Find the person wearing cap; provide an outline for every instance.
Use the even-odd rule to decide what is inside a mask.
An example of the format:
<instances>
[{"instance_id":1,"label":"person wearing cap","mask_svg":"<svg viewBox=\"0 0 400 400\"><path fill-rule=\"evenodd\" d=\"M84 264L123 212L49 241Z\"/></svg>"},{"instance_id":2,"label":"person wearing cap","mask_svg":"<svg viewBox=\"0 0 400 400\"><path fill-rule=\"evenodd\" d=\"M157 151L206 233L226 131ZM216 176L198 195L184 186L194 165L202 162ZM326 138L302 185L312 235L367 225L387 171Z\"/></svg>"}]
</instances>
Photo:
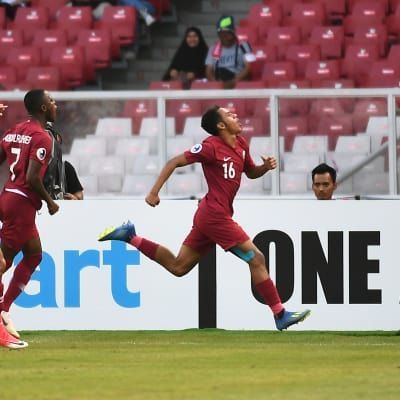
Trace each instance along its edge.
<instances>
[{"instance_id":1,"label":"person wearing cap","mask_svg":"<svg viewBox=\"0 0 400 400\"><path fill-rule=\"evenodd\" d=\"M237 82L248 78L250 72L249 63L252 59L253 55L250 45L246 42L239 42L235 32L234 20L232 16L222 16L217 23L217 29L219 41L209 49L206 60L206 76L209 81L222 81L225 88L234 88Z\"/></svg>"}]
</instances>

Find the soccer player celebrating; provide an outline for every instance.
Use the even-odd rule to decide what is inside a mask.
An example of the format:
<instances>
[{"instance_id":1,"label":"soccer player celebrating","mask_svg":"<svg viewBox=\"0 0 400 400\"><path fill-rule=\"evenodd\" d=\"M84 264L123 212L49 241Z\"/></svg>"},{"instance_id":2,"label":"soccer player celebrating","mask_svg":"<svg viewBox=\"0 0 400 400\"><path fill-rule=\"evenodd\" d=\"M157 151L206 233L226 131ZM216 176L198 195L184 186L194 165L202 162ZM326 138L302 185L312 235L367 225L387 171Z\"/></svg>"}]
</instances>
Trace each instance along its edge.
<instances>
[{"instance_id":1,"label":"soccer player celebrating","mask_svg":"<svg viewBox=\"0 0 400 400\"><path fill-rule=\"evenodd\" d=\"M0 146L0 162L6 161L10 172L9 177L0 196L0 219L3 224L0 232L1 242L1 247L5 260L4 264L0 266L0 346L16 349L27 347L27 343L19 339L20 335L15 329L8 314L11 305L24 289L42 258L42 250L40 238L35 222L36 211L41 208L43 199L47 204L48 210L51 216L58 211L59 207L45 190L42 180L52 154L52 138L45 129L47 122L54 122L57 108L56 104L48 92L41 89L28 91L24 98L25 107L30 116L28 120L17 125L3 134ZM3 296L4 286L1 281L2 275L11 267L14 258L20 250L23 254L23 258L16 267L8 287Z\"/></svg>"},{"instance_id":2,"label":"soccer player celebrating","mask_svg":"<svg viewBox=\"0 0 400 400\"><path fill-rule=\"evenodd\" d=\"M274 157L262 157L263 163L256 166L251 158L246 140L240 135L242 127L237 115L223 108L215 106L203 114L201 125L211 136L182 154L168 161L162 170L152 189L145 199L152 208L160 203L159 193L162 187L176 168L198 162L202 164L209 191L201 201L194 217L193 228L184 241L178 255L174 255L165 247L137 235L133 224L129 222L118 227L108 229L100 235L99 241L116 240L128 242L149 258L155 261L176 276L181 277L190 271L215 242L225 250L229 251L248 263L253 283L273 313L277 329L282 330L305 319L311 311L293 312L287 311L283 306L276 288L268 274L264 256L240 226L232 219L234 198L240 186L242 171L251 179L259 178L269 171L276 168L277 163Z\"/></svg>"}]
</instances>

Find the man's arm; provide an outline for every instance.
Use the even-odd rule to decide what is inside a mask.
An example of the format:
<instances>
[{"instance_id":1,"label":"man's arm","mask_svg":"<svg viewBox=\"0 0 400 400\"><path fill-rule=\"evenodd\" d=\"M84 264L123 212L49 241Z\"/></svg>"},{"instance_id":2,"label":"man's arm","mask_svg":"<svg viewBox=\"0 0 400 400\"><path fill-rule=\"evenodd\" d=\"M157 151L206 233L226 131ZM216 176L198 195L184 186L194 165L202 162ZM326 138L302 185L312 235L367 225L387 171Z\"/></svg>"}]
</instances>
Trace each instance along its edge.
<instances>
[{"instance_id":1,"label":"man's arm","mask_svg":"<svg viewBox=\"0 0 400 400\"><path fill-rule=\"evenodd\" d=\"M50 215L54 214L58 211L59 207L57 203L52 199L47 191L46 191L40 176L41 164L34 160L30 159L29 161L26 178L27 182L31 189L37 193L41 199L47 203L48 210Z\"/></svg>"},{"instance_id":2,"label":"man's arm","mask_svg":"<svg viewBox=\"0 0 400 400\"><path fill-rule=\"evenodd\" d=\"M161 171L154 185L145 199L146 203L153 207L157 206L160 201L159 196L159 192L164 184L168 179L177 167L185 166L189 164L184 154L175 157L169 160L165 165Z\"/></svg>"},{"instance_id":3,"label":"man's arm","mask_svg":"<svg viewBox=\"0 0 400 400\"><path fill-rule=\"evenodd\" d=\"M250 170L245 172L247 177L250 179L254 179L258 178L262 176L267 172L276 168L277 166L277 162L275 158L273 157L265 157L261 156L262 160L263 160L263 164L256 166Z\"/></svg>"},{"instance_id":4,"label":"man's arm","mask_svg":"<svg viewBox=\"0 0 400 400\"><path fill-rule=\"evenodd\" d=\"M213 65L206 65L206 78L210 81L214 81L215 79L214 69Z\"/></svg>"}]
</instances>

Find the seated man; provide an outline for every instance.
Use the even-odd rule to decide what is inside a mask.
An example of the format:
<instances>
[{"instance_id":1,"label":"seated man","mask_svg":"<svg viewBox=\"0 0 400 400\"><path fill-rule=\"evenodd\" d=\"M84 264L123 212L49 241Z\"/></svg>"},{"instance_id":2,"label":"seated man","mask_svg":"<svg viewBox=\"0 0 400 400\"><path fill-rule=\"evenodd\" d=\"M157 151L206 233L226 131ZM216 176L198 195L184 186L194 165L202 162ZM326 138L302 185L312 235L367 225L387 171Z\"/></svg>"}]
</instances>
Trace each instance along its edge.
<instances>
[{"instance_id":1,"label":"seated man","mask_svg":"<svg viewBox=\"0 0 400 400\"><path fill-rule=\"evenodd\" d=\"M315 167L312 171L312 188L317 199L320 200L332 200L333 194L337 187L336 178L336 170L332 167L324 163L322 163Z\"/></svg>"},{"instance_id":2,"label":"seated man","mask_svg":"<svg viewBox=\"0 0 400 400\"><path fill-rule=\"evenodd\" d=\"M239 42L235 32L234 21L232 16L222 16L217 23L217 29L219 40L214 46L210 47L206 60L206 76L209 81L223 81L225 88L234 88L238 81L245 80L249 77L250 71L249 63L254 57L251 51L250 45L246 42Z\"/></svg>"}]
</instances>

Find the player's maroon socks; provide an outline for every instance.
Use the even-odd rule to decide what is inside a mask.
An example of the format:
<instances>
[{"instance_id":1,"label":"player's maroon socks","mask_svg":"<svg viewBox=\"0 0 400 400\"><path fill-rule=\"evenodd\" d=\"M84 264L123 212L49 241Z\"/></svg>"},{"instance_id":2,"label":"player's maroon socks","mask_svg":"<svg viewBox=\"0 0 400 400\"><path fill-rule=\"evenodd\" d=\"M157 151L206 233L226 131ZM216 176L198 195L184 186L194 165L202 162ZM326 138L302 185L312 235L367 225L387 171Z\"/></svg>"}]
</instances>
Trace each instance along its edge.
<instances>
[{"instance_id":1,"label":"player's maroon socks","mask_svg":"<svg viewBox=\"0 0 400 400\"><path fill-rule=\"evenodd\" d=\"M16 267L14 273L7 290L4 296L4 302L3 300L2 310L8 312L11 305L23 290L29 281L31 276L35 269L40 263L42 256L40 253L35 255L25 256Z\"/></svg>"},{"instance_id":2,"label":"player's maroon socks","mask_svg":"<svg viewBox=\"0 0 400 400\"><path fill-rule=\"evenodd\" d=\"M160 245L144 238L138 236L134 236L130 241L130 245L131 244L138 249L138 250L149 258L153 260L155 260L156 251L159 246Z\"/></svg>"},{"instance_id":3,"label":"player's maroon socks","mask_svg":"<svg viewBox=\"0 0 400 400\"><path fill-rule=\"evenodd\" d=\"M257 290L263 298L265 302L271 309L274 315L280 314L284 309L283 305L282 305L280 297L276 288L270 277L268 279L256 285L255 286Z\"/></svg>"}]
</instances>

